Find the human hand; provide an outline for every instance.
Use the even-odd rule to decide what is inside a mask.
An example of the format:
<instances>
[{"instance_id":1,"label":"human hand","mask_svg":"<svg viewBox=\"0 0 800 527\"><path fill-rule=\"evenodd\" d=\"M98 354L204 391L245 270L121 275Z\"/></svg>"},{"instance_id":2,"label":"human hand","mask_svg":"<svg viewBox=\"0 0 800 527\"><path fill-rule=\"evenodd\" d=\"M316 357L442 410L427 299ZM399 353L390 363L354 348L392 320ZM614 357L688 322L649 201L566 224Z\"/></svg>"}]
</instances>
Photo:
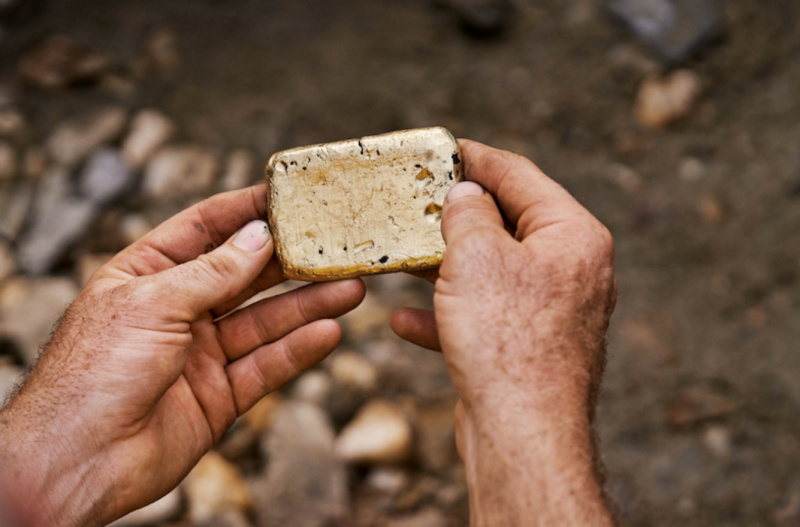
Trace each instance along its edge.
<instances>
[{"instance_id":1,"label":"human hand","mask_svg":"<svg viewBox=\"0 0 800 527\"><path fill-rule=\"evenodd\" d=\"M61 320L49 344L19 394L0 413L0 489L10 492L29 524L102 525L158 498L177 485L209 448L220 439L236 418L264 397L324 358L339 342L342 330L333 319L358 305L366 292L360 280L315 284L231 312L248 298L283 281L266 224L258 219L266 216L265 185L212 197L170 219L119 254L97 271Z\"/></svg>"},{"instance_id":2,"label":"human hand","mask_svg":"<svg viewBox=\"0 0 800 527\"><path fill-rule=\"evenodd\" d=\"M525 158L469 141L460 142L467 181L458 185L449 193L443 210L442 229L447 248L441 268L427 277L435 283L434 312L406 308L393 314L392 327L403 338L429 348L442 350L453 382L461 397L456 410L456 434L459 451L467 467L473 525L605 525L608 518L593 466L594 449L590 424L604 360L604 337L617 296L613 272L613 246L609 232L565 191Z\"/></svg>"}]
</instances>

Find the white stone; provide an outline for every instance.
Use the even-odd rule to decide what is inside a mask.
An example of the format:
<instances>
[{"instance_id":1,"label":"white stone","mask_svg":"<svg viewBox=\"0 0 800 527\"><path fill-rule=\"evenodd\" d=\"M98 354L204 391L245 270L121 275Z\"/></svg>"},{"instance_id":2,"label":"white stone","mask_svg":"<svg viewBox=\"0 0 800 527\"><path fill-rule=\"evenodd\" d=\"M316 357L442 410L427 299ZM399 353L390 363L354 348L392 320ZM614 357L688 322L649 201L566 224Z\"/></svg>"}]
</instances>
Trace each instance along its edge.
<instances>
[{"instance_id":1,"label":"white stone","mask_svg":"<svg viewBox=\"0 0 800 527\"><path fill-rule=\"evenodd\" d=\"M98 212L95 204L85 199L68 198L38 217L30 230L20 243L18 251L19 264L22 269L31 274L43 274L48 272L60 261L67 249L71 246L85 234L96 217Z\"/></svg>"},{"instance_id":2,"label":"white stone","mask_svg":"<svg viewBox=\"0 0 800 527\"><path fill-rule=\"evenodd\" d=\"M350 351L347 351L336 354L331 360L330 365L330 370L333 377L339 385L351 389L363 392L369 392L374 390L377 385L379 373L376 367L367 359L358 353Z\"/></svg>"},{"instance_id":3,"label":"white stone","mask_svg":"<svg viewBox=\"0 0 800 527\"><path fill-rule=\"evenodd\" d=\"M209 152L197 146L191 145L167 148L159 152L147 166L143 186L145 192L148 196L161 200L167 201L184 198L188 195L205 195L210 192L218 168L215 156Z\"/></svg>"},{"instance_id":4,"label":"white stone","mask_svg":"<svg viewBox=\"0 0 800 527\"><path fill-rule=\"evenodd\" d=\"M440 229L442 204L449 189L461 179L462 164L458 159L458 144L450 133L442 128L425 128L289 150L273 155L268 164L269 198L269 219L278 257L288 278L308 280L328 280L368 274L435 267L440 263L445 248Z\"/></svg>"},{"instance_id":5,"label":"white stone","mask_svg":"<svg viewBox=\"0 0 800 527\"><path fill-rule=\"evenodd\" d=\"M413 434L411 424L402 409L393 403L383 400L373 400L363 407L349 424L342 431L336 442L336 453L339 458L349 463L386 464L402 462L408 459L412 451L412 440Z\"/></svg>"},{"instance_id":6,"label":"white stone","mask_svg":"<svg viewBox=\"0 0 800 527\"><path fill-rule=\"evenodd\" d=\"M249 511L253 506L253 497L238 467L225 460L220 454L212 451L205 455L186 478L183 483L189 505L189 517L193 522L198 523L205 521L226 510Z\"/></svg>"},{"instance_id":7,"label":"white stone","mask_svg":"<svg viewBox=\"0 0 800 527\"><path fill-rule=\"evenodd\" d=\"M90 153L99 146L115 139L121 134L127 119L127 114L124 109L117 107L109 107L89 113L78 118L64 122L55 130L49 138L46 145L49 154L52 159L63 166L70 167L76 166Z\"/></svg>"},{"instance_id":8,"label":"white stone","mask_svg":"<svg viewBox=\"0 0 800 527\"><path fill-rule=\"evenodd\" d=\"M346 468L333 454L334 432L328 416L316 405L300 402L287 402L279 408L270 431L265 437L263 445L268 461L266 477L257 482L254 492L256 499L258 525L294 525L306 527L323 527L331 525L342 525L349 506Z\"/></svg>"},{"instance_id":9,"label":"white stone","mask_svg":"<svg viewBox=\"0 0 800 527\"><path fill-rule=\"evenodd\" d=\"M181 507L181 493L178 487L158 500L142 508L132 512L109 525L112 527L124 527L143 526L155 524L168 521L175 518L180 511Z\"/></svg>"},{"instance_id":10,"label":"white stone","mask_svg":"<svg viewBox=\"0 0 800 527\"><path fill-rule=\"evenodd\" d=\"M408 487L410 482L409 476L407 472L398 468L392 467L377 467L371 471L366 479L366 484L373 489L382 493L390 495L397 495Z\"/></svg>"},{"instance_id":11,"label":"white stone","mask_svg":"<svg viewBox=\"0 0 800 527\"><path fill-rule=\"evenodd\" d=\"M140 169L150 160L155 153L171 139L176 130L174 123L166 116L155 110L147 109L137 114L132 123L130 132L125 139L122 147L123 157L131 168Z\"/></svg>"},{"instance_id":12,"label":"white stone","mask_svg":"<svg viewBox=\"0 0 800 527\"><path fill-rule=\"evenodd\" d=\"M110 148L102 148L93 153L88 160L80 175L80 193L96 204L103 205L110 203L124 195L132 186L134 182L133 174L118 151Z\"/></svg>"},{"instance_id":13,"label":"white stone","mask_svg":"<svg viewBox=\"0 0 800 527\"><path fill-rule=\"evenodd\" d=\"M248 150L240 149L233 152L228 156L224 172L220 182L220 191L227 191L239 189L248 186L252 181L256 162L254 156Z\"/></svg>"},{"instance_id":14,"label":"white stone","mask_svg":"<svg viewBox=\"0 0 800 527\"><path fill-rule=\"evenodd\" d=\"M11 179L17 172L17 154L15 149L8 143L4 142L0 142L0 181L7 179Z\"/></svg>"}]
</instances>

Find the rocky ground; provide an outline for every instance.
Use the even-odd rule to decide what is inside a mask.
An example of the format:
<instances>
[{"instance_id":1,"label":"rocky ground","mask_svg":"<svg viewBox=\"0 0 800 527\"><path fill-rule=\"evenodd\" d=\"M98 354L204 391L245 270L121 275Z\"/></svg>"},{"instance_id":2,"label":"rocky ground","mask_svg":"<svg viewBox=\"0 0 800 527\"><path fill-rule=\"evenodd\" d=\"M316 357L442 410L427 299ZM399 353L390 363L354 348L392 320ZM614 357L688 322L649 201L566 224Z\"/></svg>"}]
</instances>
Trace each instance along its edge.
<instances>
[{"instance_id":1,"label":"rocky ground","mask_svg":"<svg viewBox=\"0 0 800 527\"><path fill-rule=\"evenodd\" d=\"M606 13L600 0L517 0L476 9L459 0L368 1L142 0L22 2L30 8L0 19L0 387L8 387L35 359L55 320L96 267L171 214L210 194L260 181L265 160L277 149L419 126L444 125L455 133L527 155L572 192L610 228L616 239L620 297L609 340L609 360L598 419L598 432L612 496L628 525L735 526L800 525L800 353L800 227L800 5L792 0L727 0L724 5L721 36L678 63L669 64ZM463 469L456 456L452 431L455 396L441 358L394 338L386 322L393 307L430 305L431 288L411 278L393 275L369 279L366 304L343 319L345 342L325 363L250 411L172 495L124 520L127 525L341 525L434 527L464 525L469 517Z\"/></svg>"}]
</instances>

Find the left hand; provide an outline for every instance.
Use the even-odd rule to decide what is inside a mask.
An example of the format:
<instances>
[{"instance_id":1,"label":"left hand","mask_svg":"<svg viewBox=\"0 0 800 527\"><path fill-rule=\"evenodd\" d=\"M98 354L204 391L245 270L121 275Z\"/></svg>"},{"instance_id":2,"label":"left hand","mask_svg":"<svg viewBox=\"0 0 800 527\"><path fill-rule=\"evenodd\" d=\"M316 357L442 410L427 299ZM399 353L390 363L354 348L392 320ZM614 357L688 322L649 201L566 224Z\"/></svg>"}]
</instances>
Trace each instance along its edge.
<instances>
[{"instance_id":1,"label":"left hand","mask_svg":"<svg viewBox=\"0 0 800 527\"><path fill-rule=\"evenodd\" d=\"M358 305L366 293L361 280L316 284L262 301L230 314L244 300L283 281L266 224L257 220L266 216L265 185L212 197L170 219L100 268L61 320L41 358L20 392L0 414L0 491L10 492L30 524L102 525L152 501L174 488L238 417L261 399L324 358L340 342L341 328L333 319Z\"/></svg>"}]
</instances>

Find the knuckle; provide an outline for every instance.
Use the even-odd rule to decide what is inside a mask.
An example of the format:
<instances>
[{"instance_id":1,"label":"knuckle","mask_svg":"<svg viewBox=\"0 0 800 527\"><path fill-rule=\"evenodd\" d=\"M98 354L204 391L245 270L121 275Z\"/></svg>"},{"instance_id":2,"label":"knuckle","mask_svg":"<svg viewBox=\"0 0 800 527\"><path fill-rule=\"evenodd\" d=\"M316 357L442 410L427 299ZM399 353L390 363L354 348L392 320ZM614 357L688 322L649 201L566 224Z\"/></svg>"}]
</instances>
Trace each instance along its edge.
<instances>
[{"instance_id":1,"label":"knuckle","mask_svg":"<svg viewBox=\"0 0 800 527\"><path fill-rule=\"evenodd\" d=\"M135 305L140 304L147 305L155 303L162 298L166 291L164 286L154 279L148 276L126 283L120 290L120 294L124 300L129 302Z\"/></svg>"},{"instance_id":2,"label":"knuckle","mask_svg":"<svg viewBox=\"0 0 800 527\"><path fill-rule=\"evenodd\" d=\"M221 288L230 288L231 277L237 274L238 268L234 260L226 255L218 254L200 255L193 265L187 269L191 276L192 281L197 281L201 283L214 284Z\"/></svg>"}]
</instances>

